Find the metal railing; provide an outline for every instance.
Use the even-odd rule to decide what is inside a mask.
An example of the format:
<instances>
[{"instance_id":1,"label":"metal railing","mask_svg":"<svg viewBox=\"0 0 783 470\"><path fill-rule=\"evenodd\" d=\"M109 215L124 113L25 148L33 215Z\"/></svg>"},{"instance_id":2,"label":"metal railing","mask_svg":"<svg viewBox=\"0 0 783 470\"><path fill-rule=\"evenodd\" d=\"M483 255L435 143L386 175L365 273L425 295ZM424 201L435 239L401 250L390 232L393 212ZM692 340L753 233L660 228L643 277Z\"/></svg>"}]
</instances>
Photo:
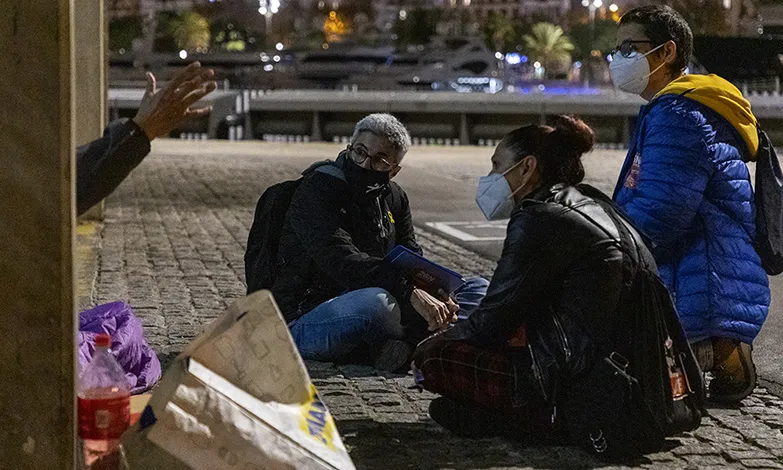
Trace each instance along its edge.
<instances>
[{"instance_id":1,"label":"metal railing","mask_svg":"<svg viewBox=\"0 0 783 470\"><path fill-rule=\"evenodd\" d=\"M217 91L204 100L213 106L212 114L198 122L185 124L171 136L189 139L214 138L234 140L258 139L289 142L315 142L332 141L351 134L355 122L363 116L375 112L391 112L402 118L416 140L425 145L475 145L494 141L520 125L527 123L545 123L548 116L559 114L576 114L585 118L595 130L600 143L619 144L628 141L639 107L645 103L640 98L611 90L604 90L597 94L577 95L562 95L503 93L498 94L394 91L281 90L277 91L225 89ZM754 113L761 120L774 141L783 141L783 95L771 91L764 94L748 93ZM144 91L140 89L110 89L109 100L113 117L128 116L135 113ZM779 86L773 80L767 86Z\"/></svg>"},{"instance_id":2,"label":"metal railing","mask_svg":"<svg viewBox=\"0 0 783 470\"><path fill-rule=\"evenodd\" d=\"M781 79L778 75L774 77L763 77L742 81L734 84L742 91L744 96L767 96L771 95L776 96L780 96L782 91L781 88Z\"/></svg>"}]
</instances>

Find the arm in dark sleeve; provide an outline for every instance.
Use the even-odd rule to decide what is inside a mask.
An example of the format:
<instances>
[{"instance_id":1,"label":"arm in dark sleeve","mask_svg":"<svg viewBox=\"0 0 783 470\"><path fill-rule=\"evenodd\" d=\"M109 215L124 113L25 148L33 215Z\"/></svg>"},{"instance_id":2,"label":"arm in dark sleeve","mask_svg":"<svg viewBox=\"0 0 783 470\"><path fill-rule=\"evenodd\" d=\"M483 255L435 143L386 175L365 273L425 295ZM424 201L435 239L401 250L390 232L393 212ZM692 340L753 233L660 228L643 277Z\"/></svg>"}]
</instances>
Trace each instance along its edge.
<instances>
[{"instance_id":1,"label":"arm in dark sleeve","mask_svg":"<svg viewBox=\"0 0 783 470\"><path fill-rule=\"evenodd\" d=\"M76 152L77 194L77 214L83 213L109 195L146 156L150 150L150 142L143 130L132 120L123 119L111 122L105 130L102 138L78 147Z\"/></svg>"},{"instance_id":2,"label":"arm in dark sleeve","mask_svg":"<svg viewBox=\"0 0 783 470\"><path fill-rule=\"evenodd\" d=\"M288 211L287 220L291 228L319 269L344 288L350 290L369 287L376 287L386 289L400 302L407 302L412 289L399 273L380 258L370 256L356 248L349 233L340 227L341 211L345 206L350 192L346 183L332 176L316 172L304 179L295 193Z\"/></svg>"},{"instance_id":3,"label":"arm in dark sleeve","mask_svg":"<svg viewBox=\"0 0 783 470\"><path fill-rule=\"evenodd\" d=\"M568 244L557 241L568 228L557 226L551 213L530 213L523 210L515 213L510 222L502 254L485 297L476 311L465 321L460 322L444 334L444 339L467 339L478 346L497 347L533 315L539 314L533 309L540 304L543 296L549 295L553 282L566 268L570 255L566 252Z\"/></svg>"},{"instance_id":4,"label":"arm in dark sleeve","mask_svg":"<svg viewBox=\"0 0 783 470\"><path fill-rule=\"evenodd\" d=\"M422 254L422 250L416 240L408 196L399 186L397 189L400 195L400 202L398 210L393 214L395 219L396 243L405 247L417 253Z\"/></svg>"}]
</instances>

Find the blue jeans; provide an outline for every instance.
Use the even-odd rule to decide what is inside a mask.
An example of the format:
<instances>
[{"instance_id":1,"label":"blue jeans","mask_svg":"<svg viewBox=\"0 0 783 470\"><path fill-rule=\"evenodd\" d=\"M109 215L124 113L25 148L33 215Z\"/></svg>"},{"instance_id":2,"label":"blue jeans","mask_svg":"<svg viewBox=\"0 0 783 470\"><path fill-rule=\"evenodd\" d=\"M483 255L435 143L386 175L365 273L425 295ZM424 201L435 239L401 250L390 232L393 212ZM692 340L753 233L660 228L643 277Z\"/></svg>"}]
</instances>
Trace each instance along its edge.
<instances>
[{"instance_id":1,"label":"blue jeans","mask_svg":"<svg viewBox=\"0 0 783 470\"><path fill-rule=\"evenodd\" d=\"M349 292L323 303L301 317L289 323L291 334L301 354L304 359L332 362L345 357L361 347L377 345L389 339L404 339L405 334L401 321L400 307L396 299L386 290L378 288L366 288ZM459 318L466 318L476 309L485 295L489 283L485 279L477 277L468 279L455 293L455 298L460 307Z\"/></svg>"}]
</instances>

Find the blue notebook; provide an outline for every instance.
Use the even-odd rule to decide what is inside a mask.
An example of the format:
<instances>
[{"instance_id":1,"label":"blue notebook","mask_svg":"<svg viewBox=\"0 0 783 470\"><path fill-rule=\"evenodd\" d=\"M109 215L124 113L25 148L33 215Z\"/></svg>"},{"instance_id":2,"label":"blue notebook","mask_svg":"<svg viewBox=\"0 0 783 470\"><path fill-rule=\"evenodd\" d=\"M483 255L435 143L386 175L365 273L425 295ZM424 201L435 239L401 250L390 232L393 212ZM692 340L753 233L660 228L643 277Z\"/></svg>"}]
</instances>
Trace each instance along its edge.
<instances>
[{"instance_id":1,"label":"blue notebook","mask_svg":"<svg viewBox=\"0 0 783 470\"><path fill-rule=\"evenodd\" d=\"M448 294L453 294L464 282L463 276L451 270L431 261L401 245L398 245L387 254L384 261L405 271L410 278L411 282L420 288L435 295L440 288Z\"/></svg>"}]
</instances>

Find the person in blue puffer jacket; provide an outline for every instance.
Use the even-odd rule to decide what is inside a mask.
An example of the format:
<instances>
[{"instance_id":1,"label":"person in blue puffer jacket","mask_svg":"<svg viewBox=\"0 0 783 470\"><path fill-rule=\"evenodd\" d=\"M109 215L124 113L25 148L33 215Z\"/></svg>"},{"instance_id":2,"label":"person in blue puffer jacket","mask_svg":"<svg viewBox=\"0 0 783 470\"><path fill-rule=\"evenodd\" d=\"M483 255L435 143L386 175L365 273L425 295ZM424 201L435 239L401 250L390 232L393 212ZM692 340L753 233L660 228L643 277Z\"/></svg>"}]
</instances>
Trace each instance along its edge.
<instances>
[{"instance_id":1,"label":"person in blue puffer jacket","mask_svg":"<svg viewBox=\"0 0 783 470\"><path fill-rule=\"evenodd\" d=\"M770 302L768 277L754 248L755 214L753 190L745 161L755 156L758 149L756 121L749 104L734 85L715 75L686 75L685 70L691 58L693 38L689 26L677 12L667 6L653 5L631 10L621 18L617 35L619 45L612 51L611 74L615 87L639 95L650 103L642 107L613 198L648 238L662 277L672 293L682 323L703 369L715 374L710 386L710 398L721 401L738 401L752 393L757 380L750 347L766 319Z\"/></svg>"}]
</instances>

